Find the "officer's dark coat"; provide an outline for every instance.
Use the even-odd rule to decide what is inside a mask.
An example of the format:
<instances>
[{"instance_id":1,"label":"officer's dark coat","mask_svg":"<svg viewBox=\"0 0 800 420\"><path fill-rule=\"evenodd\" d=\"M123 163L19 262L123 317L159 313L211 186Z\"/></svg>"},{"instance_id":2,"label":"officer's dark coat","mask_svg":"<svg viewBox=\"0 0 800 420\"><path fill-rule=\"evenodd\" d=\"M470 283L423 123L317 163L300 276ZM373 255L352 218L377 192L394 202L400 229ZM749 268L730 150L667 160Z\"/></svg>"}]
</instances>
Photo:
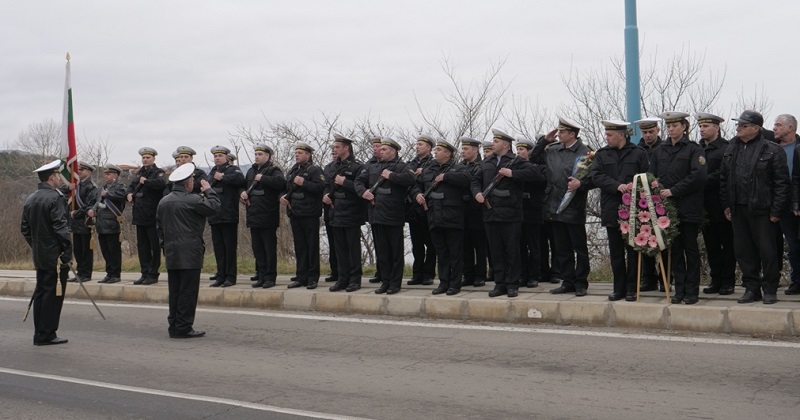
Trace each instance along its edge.
<instances>
[{"instance_id":1,"label":"officer's dark coat","mask_svg":"<svg viewBox=\"0 0 800 420\"><path fill-rule=\"evenodd\" d=\"M333 175L340 174L345 177L344 185L335 185L334 180L330 179L325 186L325 192L334 203L331 212L329 224L334 227L346 228L360 226L366 222L367 218L367 202L358 195L355 188L355 180L361 174L364 169L364 165L360 161L353 159L335 159L333 167Z\"/></svg>"},{"instance_id":2,"label":"officer's dark coat","mask_svg":"<svg viewBox=\"0 0 800 420\"><path fill-rule=\"evenodd\" d=\"M71 219L71 229L73 233L82 234L91 234L90 228L87 224L87 212L94 207L98 200L99 194L97 187L90 177L80 181L78 185L75 205L75 209ZM77 199L78 194L80 197L80 205Z\"/></svg>"},{"instance_id":3,"label":"officer's dark coat","mask_svg":"<svg viewBox=\"0 0 800 420\"><path fill-rule=\"evenodd\" d=\"M149 166L141 168L134 176L128 188L127 192L133 194L133 225L142 226L155 226L156 209L159 201L163 198L163 192L166 185L167 178L164 171L154 164ZM140 187L139 180L140 176L148 179Z\"/></svg>"},{"instance_id":4,"label":"officer's dark coat","mask_svg":"<svg viewBox=\"0 0 800 420\"><path fill-rule=\"evenodd\" d=\"M71 258L72 249L68 224L67 201L63 194L46 183L40 183L37 190L26 199L23 209L20 228L22 234L32 249L34 265L36 269L49 270L56 270L58 265L58 258L63 253Z\"/></svg>"},{"instance_id":5,"label":"officer's dark coat","mask_svg":"<svg viewBox=\"0 0 800 420\"><path fill-rule=\"evenodd\" d=\"M279 198L286 190L286 180L280 168L269 162L264 165L259 166L254 164L248 171L246 175L247 188L250 190L249 199L250 204L247 208L246 213L246 224L248 228L275 228L279 227L280 215L280 209ZM255 182L254 179L257 173L263 174L259 182Z\"/></svg>"},{"instance_id":6,"label":"officer's dark coat","mask_svg":"<svg viewBox=\"0 0 800 420\"><path fill-rule=\"evenodd\" d=\"M245 183L244 175L238 166L226 164L220 167L216 167L212 168L207 178L212 188L218 195L220 202L220 207L219 212L208 218L209 225L239 223L239 194ZM214 179L214 175L219 172L223 173L222 179L218 180Z\"/></svg>"},{"instance_id":7,"label":"officer's dark coat","mask_svg":"<svg viewBox=\"0 0 800 420\"><path fill-rule=\"evenodd\" d=\"M203 234L205 228L206 218L217 214L221 205L217 194L213 189L209 189L204 193L200 195L187 192L183 185L174 185L173 192L163 198L157 208L157 222L156 227L159 239L165 256L167 270L194 269L202 269L205 250Z\"/></svg>"},{"instance_id":8,"label":"officer's dark coat","mask_svg":"<svg viewBox=\"0 0 800 420\"><path fill-rule=\"evenodd\" d=\"M628 141L621 149L612 148L607 145L596 152L590 174L594 185L601 189L601 222L604 227L618 227L618 211L622 202L622 193L618 191L620 184L626 184L632 182L634 175L641 173L646 173L649 169L649 161L647 153L644 149Z\"/></svg>"},{"instance_id":9,"label":"officer's dark coat","mask_svg":"<svg viewBox=\"0 0 800 420\"><path fill-rule=\"evenodd\" d=\"M120 224L117 218L108 206L107 201L112 203L121 213L124 212L125 206L126 186L117 179L102 188L106 191L105 197L99 197L100 205L98 205L96 213L96 230L98 234L115 234L120 233Z\"/></svg>"},{"instance_id":10,"label":"officer's dark coat","mask_svg":"<svg viewBox=\"0 0 800 420\"><path fill-rule=\"evenodd\" d=\"M325 178L320 167L310 162L303 164L294 164L286 175L287 195L292 207L288 211L289 217L320 217L322 210L322 196L325 189ZM305 179L302 186L294 185L294 180L297 175Z\"/></svg>"},{"instance_id":11,"label":"officer's dark coat","mask_svg":"<svg viewBox=\"0 0 800 420\"><path fill-rule=\"evenodd\" d=\"M406 193L415 181L414 173L408 169L408 165L401 161L397 155L394 159L386 162L376 162L367 166L355 181L356 194L360 196L378 181L383 170L388 169L392 172L388 180L384 180L374 193L375 205L367 204L372 207L370 224L379 224L393 226L403 226L405 222L406 210L405 211Z\"/></svg>"},{"instance_id":12,"label":"officer's dark coat","mask_svg":"<svg viewBox=\"0 0 800 420\"><path fill-rule=\"evenodd\" d=\"M707 174L707 164L701 146L689 140L687 136L683 138L673 145L671 140L666 140L655 150L651 165L651 171L658 179L662 187L670 190L677 206L680 221L690 223L702 223L704 216L704 191Z\"/></svg>"},{"instance_id":13,"label":"officer's dark coat","mask_svg":"<svg viewBox=\"0 0 800 420\"><path fill-rule=\"evenodd\" d=\"M435 161L424 170L422 174L418 177L415 185L412 189L412 198L416 201L416 195L430 190L426 203L428 207L426 213L430 229L442 228L457 229L464 229L464 209L463 196L469 193L471 178L465 166L451 160L441 165ZM441 183L432 189L435 179L440 173L444 175Z\"/></svg>"},{"instance_id":14,"label":"officer's dark coat","mask_svg":"<svg viewBox=\"0 0 800 420\"><path fill-rule=\"evenodd\" d=\"M525 182L545 182L545 168L540 165L535 165L527 160L518 158L510 150L506 155L499 157L493 154L482 162L482 171L473 177L471 183L471 193L473 197L485 190L494 180L500 168L507 167L512 170L512 178L503 177L498 181L494 190L489 196L484 198L489 201L492 208L490 209L484 205L483 214L485 222L522 222L523 218L522 210L524 186ZM498 159L500 159L500 163L498 167Z\"/></svg>"}]
</instances>

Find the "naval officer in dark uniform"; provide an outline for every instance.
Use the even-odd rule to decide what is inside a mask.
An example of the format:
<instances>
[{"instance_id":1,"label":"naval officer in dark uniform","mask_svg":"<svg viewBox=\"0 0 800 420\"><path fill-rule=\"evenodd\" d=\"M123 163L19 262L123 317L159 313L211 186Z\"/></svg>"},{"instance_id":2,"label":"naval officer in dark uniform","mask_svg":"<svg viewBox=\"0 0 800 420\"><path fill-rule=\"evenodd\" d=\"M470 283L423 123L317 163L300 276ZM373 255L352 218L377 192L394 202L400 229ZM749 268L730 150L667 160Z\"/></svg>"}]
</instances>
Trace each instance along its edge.
<instances>
[{"instance_id":1,"label":"naval officer in dark uniform","mask_svg":"<svg viewBox=\"0 0 800 420\"><path fill-rule=\"evenodd\" d=\"M156 231L155 220L157 204L163 196L167 180L165 172L155 164L155 158L158 153L155 149L148 147L141 147L138 152L141 157L142 166L133 178L128 188L127 201L133 205L132 215L133 223L137 228L137 248L141 271L141 277L133 283L139 285L157 284L161 262L161 251Z\"/></svg>"},{"instance_id":2,"label":"naval officer in dark uniform","mask_svg":"<svg viewBox=\"0 0 800 420\"><path fill-rule=\"evenodd\" d=\"M107 275L98 283L115 283L120 282L121 268L121 226L125 204L126 186L118 180L122 170L117 165L109 164L104 171L105 183L101 189L97 210L90 210L88 214L96 219L96 229L101 250L106 265L105 270Z\"/></svg>"},{"instance_id":3,"label":"naval officer in dark uniform","mask_svg":"<svg viewBox=\"0 0 800 420\"><path fill-rule=\"evenodd\" d=\"M85 162L79 162L78 183L69 185L69 189L76 191L74 198L75 202L70 212L71 226L73 237L73 249L76 265L77 276L68 281L72 282L83 282L91 280L94 256L93 245L93 229L94 219L87 214L98 202L98 188L91 178L95 167Z\"/></svg>"},{"instance_id":4,"label":"naval officer in dark uniform","mask_svg":"<svg viewBox=\"0 0 800 420\"><path fill-rule=\"evenodd\" d=\"M464 207L464 262L462 286L469 286L480 287L486 284L487 273L487 242L482 213L483 206L474 200L468 190L462 199ZM479 176L482 163L481 150L482 142L470 137L462 136L459 140L461 144L461 163L472 178Z\"/></svg>"},{"instance_id":5,"label":"naval officer in dark uniform","mask_svg":"<svg viewBox=\"0 0 800 420\"><path fill-rule=\"evenodd\" d=\"M236 284L238 271L237 260L240 189L245 185L244 175L239 167L231 164L229 159L230 149L224 146L216 146L211 149L213 156L214 165L207 178L208 182L219 198L220 202L220 211L207 219L211 229L212 242L217 269L215 282L210 287L228 287Z\"/></svg>"},{"instance_id":6,"label":"naval officer in dark uniform","mask_svg":"<svg viewBox=\"0 0 800 420\"><path fill-rule=\"evenodd\" d=\"M207 217L217 214L220 208L219 198L206 180L201 180L200 194L193 194L195 164L187 163L174 170L169 178L173 185L173 191L162 199L157 208L157 233L164 252L168 276L169 298L168 331L171 338L195 338L205 336L205 331L198 331L193 329L199 289L200 274L203 264L205 248L203 236Z\"/></svg>"}]
</instances>

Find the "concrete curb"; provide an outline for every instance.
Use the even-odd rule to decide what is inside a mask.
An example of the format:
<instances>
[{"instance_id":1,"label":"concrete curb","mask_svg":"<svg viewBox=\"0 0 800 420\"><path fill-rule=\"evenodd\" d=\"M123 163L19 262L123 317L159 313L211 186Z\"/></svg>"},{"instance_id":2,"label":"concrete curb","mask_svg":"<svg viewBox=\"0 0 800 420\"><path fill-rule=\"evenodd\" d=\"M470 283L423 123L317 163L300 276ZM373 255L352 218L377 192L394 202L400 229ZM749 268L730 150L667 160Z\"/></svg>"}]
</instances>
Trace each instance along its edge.
<instances>
[{"instance_id":1,"label":"concrete curb","mask_svg":"<svg viewBox=\"0 0 800 420\"><path fill-rule=\"evenodd\" d=\"M270 289L253 289L248 287L210 288L202 284L199 295L199 304L207 306L303 311L316 311L330 313L378 315L528 324L545 324L611 327L776 336L800 336L800 308L790 307L764 306L759 303L740 305L731 300L704 300L693 306L664 304L664 298L647 297L636 303L620 301L611 303L603 295L591 295L580 298L542 293L526 293L517 298L489 298L481 291L463 292L455 296L432 296L429 289L404 289L399 295L374 295L374 289L366 287L354 293L330 293L322 284L318 290L297 289L287 290L280 285ZM126 282L108 285L88 282L83 284L95 300L141 303L168 303L168 290L165 282L149 286L136 286ZM34 279L21 277L0 279L0 296L31 297L35 284ZM65 295L70 299L88 299L76 283L68 283Z\"/></svg>"}]
</instances>

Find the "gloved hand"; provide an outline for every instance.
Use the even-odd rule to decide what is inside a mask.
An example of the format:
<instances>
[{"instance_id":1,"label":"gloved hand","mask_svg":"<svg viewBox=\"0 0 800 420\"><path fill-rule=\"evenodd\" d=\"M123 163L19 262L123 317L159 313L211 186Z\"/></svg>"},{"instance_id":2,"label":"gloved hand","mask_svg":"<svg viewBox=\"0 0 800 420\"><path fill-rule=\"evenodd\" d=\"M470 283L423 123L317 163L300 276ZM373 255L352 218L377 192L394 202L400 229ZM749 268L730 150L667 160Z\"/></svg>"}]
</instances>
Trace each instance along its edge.
<instances>
[{"instance_id":1,"label":"gloved hand","mask_svg":"<svg viewBox=\"0 0 800 420\"><path fill-rule=\"evenodd\" d=\"M71 259L71 254L70 254L65 253L60 256L60 259L62 263L62 265L67 265L70 263Z\"/></svg>"}]
</instances>

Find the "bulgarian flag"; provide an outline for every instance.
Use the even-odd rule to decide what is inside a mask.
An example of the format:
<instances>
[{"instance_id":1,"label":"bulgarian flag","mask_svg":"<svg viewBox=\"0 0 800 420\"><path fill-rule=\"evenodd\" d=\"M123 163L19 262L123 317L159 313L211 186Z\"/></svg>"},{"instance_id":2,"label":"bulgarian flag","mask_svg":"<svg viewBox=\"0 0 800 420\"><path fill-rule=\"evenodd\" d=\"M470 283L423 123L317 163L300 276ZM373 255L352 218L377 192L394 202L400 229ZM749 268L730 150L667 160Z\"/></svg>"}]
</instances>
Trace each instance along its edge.
<instances>
[{"instance_id":1,"label":"bulgarian flag","mask_svg":"<svg viewBox=\"0 0 800 420\"><path fill-rule=\"evenodd\" d=\"M66 66L66 74L62 121L62 128L61 159L64 163L62 170L62 175L68 183L73 183L78 177L78 166L76 141L73 117L72 89L71 84L70 55L67 51L66 57L67 61ZM74 206L74 197L77 190L70 190L69 201Z\"/></svg>"}]
</instances>

